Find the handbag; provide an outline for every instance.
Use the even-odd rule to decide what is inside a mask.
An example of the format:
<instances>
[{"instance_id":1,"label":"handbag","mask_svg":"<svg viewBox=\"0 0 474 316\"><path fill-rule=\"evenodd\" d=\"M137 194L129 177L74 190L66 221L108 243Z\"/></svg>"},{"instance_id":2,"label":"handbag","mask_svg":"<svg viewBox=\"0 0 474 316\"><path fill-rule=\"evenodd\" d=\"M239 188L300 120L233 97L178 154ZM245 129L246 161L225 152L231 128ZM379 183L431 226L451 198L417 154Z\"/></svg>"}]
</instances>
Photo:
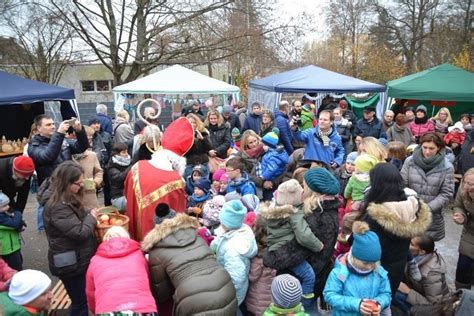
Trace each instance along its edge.
<instances>
[{"instance_id":1,"label":"handbag","mask_svg":"<svg viewBox=\"0 0 474 316\"><path fill-rule=\"evenodd\" d=\"M209 172L212 173L213 173L219 169L224 169L225 167L226 159L224 159L217 157L209 157L209 164L208 162Z\"/></svg>"},{"instance_id":2,"label":"handbag","mask_svg":"<svg viewBox=\"0 0 474 316\"><path fill-rule=\"evenodd\" d=\"M61 268L73 265L77 263L77 255L75 250L71 250L71 251L64 252L56 254L53 255L53 265L57 268Z\"/></svg>"}]
</instances>

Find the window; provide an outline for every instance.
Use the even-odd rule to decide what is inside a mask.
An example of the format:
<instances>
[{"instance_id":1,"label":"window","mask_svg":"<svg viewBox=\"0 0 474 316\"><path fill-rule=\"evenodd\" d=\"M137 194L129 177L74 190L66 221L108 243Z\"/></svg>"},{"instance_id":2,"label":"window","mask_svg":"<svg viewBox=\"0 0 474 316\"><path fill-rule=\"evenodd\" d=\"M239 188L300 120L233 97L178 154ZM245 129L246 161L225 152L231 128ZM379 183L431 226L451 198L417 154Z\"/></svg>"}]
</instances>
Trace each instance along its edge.
<instances>
[{"instance_id":1,"label":"window","mask_svg":"<svg viewBox=\"0 0 474 316\"><path fill-rule=\"evenodd\" d=\"M109 85L109 81L107 80L98 80L97 82L96 80L97 91L108 91L110 90Z\"/></svg>"},{"instance_id":2,"label":"window","mask_svg":"<svg viewBox=\"0 0 474 316\"><path fill-rule=\"evenodd\" d=\"M94 81L81 81L82 87L82 91L84 92L88 92L95 91Z\"/></svg>"}]
</instances>

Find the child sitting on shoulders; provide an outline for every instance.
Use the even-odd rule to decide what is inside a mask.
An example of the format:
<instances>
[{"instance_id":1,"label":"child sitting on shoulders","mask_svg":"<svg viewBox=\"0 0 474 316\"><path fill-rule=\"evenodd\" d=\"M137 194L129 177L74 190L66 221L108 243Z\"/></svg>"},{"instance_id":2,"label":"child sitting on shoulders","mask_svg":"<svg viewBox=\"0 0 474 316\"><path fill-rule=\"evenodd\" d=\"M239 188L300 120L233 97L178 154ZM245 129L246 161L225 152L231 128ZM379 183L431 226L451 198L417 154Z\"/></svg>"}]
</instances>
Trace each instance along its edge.
<instances>
[{"instance_id":1,"label":"child sitting on shoulders","mask_svg":"<svg viewBox=\"0 0 474 316\"><path fill-rule=\"evenodd\" d=\"M376 158L370 155L366 154L362 154L355 159L355 170L350 178L344 191L344 198L350 200L346 205L346 209L349 208L353 211L359 211L363 200L364 200L364 193L367 188L370 184L369 171L379 162Z\"/></svg>"},{"instance_id":2,"label":"child sitting on shoulders","mask_svg":"<svg viewBox=\"0 0 474 316\"><path fill-rule=\"evenodd\" d=\"M197 217L201 217L201 212L207 201L211 199L211 192L210 194L211 185L210 181L206 178L201 178L196 182L194 184L194 193L190 196L188 196L187 213L189 215L193 215Z\"/></svg>"},{"instance_id":3,"label":"child sitting on shoulders","mask_svg":"<svg viewBox=\"0 0 474 316\"><path fill-rule=\"evenodd\" d=\"M280 315L285 315L304 316L309 314L305 313L300 302L302 295L302 288L298 279L288 274L283 274L274 278L272 282L271 288L272 302L263 314L263 316Z\"/></svg>"},{"instance_id":4,"label":"child sitting on shoulders","mask_svg":"<svg viewBox=\"0 0 474 316\"><path fill-rule=\"evenodd\" d=\"M350 252L337 258L335 265L328 278L323 293L325 299L328 304L332 306L332 315L336 316L341 315L380 315L381 311L390 307L391 297L390 285L387 272L379 263L382 252L378 236L373 232L369 230L368 224L360 221L356 221L353 226L353 244Z\"/></svg>"},{"instance_id":5,"label":"child sitting on shoulders","mask_svg":"<svg viewBox=\"0 0 474 316\"><path fill-rule=\"evenodd\" d=\"M22 270L22 265L23 261L21 253L20 232L24 226L24 222L20 211L11 210L9 205L10 201L9 197L0 191L0 257L7 263L9 267L18 271Z\"/></svg>"}]
</instances>

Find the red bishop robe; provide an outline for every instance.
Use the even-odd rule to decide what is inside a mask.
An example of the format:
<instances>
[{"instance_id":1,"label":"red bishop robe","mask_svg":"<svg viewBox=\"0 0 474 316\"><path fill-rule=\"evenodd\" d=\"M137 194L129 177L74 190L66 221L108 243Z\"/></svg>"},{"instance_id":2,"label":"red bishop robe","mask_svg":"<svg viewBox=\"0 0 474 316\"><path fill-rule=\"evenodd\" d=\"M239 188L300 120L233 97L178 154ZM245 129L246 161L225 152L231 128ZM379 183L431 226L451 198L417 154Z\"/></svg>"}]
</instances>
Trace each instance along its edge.
<instances>
[{"instance_id":1,"label":"red bishop robe","mask_svg":"<svg viewBox=\"0 0 474 316\"><path fill-rule=\"evenodd\" d=\"M177 212L183 212L186 208L186 203L185 184L178 172L159 169L151 165L148 160L141 160L136 163L129 172L125 180L124 193L127 200L126 214L130 217L129 227L129 231L132 238L138 241L142 241L144 237L154 226L155 206L160 203L165 203Z\"/></svg>"}]
</instances>

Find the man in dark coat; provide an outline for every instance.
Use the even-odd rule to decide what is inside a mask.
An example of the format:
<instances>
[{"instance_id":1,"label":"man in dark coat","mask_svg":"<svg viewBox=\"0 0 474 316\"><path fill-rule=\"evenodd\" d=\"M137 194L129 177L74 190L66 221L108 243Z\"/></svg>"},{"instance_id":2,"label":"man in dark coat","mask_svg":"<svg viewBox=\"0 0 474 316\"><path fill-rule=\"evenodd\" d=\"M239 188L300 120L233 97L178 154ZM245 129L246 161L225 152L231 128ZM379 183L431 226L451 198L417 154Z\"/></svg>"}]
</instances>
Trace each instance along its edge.
<instances>
[{"instance_id":1,"label":"man in dark coat","mask_svg":"<svg viewBox=\"0 0 474 316\"><path fill-rule=\"evenodd\" d=\"M368 106L364 108L363 114L364 116L362 119L358 120L355 129L355 135L361 135L365 137L371 136L377 139L383 138L387 139L387 136L384 130L382 121L379 120L375 115L375 106Z\"/></svg>"},{"instance_id":2,"label":"man in dark coat","mask_svg":"<svg viewBox=\"0 0 474 316\"><path fill-rule=\"evenodd\" d=\"M103 104L98 104L96 108L97 116L95 117L99 120L100 124L100 127L101 131L104 131L110 134L114 133L113 132L112 126L112 122L111 118L107 116L107 106Z\"/></svg>"},{"instance_id":3,"label":"man in dark coat","mask_svg":"<svg viewBox=\"0 0 474 316\"><path fill-rule=\"evenodd\" d=\"M279 105L279 111L276 111L274 115L275 117L274 121L276 126L280 132L279 137L279 141L284 147L289 156L292 154L294 150L292 143L292 136L289 123L289 119L288 114L290 110L290 104L286 101L281 101Z\"/></svg>"},{"instance_id":4,"label":"man in dark coat","mask_svg":"<svg viewBox=\"0 0 474 316\"><path fill-rule=\"evenodd\" d=\"M225 105L223 108L222 116L223 116L225 122L228 123L229 127L229 130L231 130L235 127L240 130L241 130L241 126L240 121L238 117L234 112L233 114L231 108L229 105Z\"/></svg>"},{"instance_id":5,"label":"man in dark coat","mask_svg":"<svg viewBox=\"0 0 474 316\"><path fill-rule=\"evenodd\" d=\"M242 132L243 132L249 129L253 130L256 134L259 134L262 120L262 108L260 103L256 102L255 101L252 105L252 113L246 117L244 124L242 128Z\"/></svg>"},{"instance_id":6,"label":"man in dark coat","mask_svg":"<svg viewBox=\"0 0 474 316\"><path fill-rule=\"evenodd\" d=\"M197 115L203 122L205 119L205 118L204 114L201 109L201 106L198 101L194 100L192 101L191 101L187 107L183 108L182 112L182 116L186 116L189 114L193 114Z\"/></svg>"},{"instance_id":7,"label":"man in dark coat","mask_svg":"<svg viewBox=\"0 0 474 316\"><path fill-rule=\"evenodd\" d=\"M53 120L50 116L43 114L35 117L35 123L37 127L38 135L34 135L28 147L28 154L34 161L38 179L38 185L41 185L44 180L49 177L58 165L67 160L71 160L73 154L83 153L89 146L88 140L85 132L80 122L76 120L72 126L78 140L73 140L65 139L66 133L71 126L68 120L61 122L57 130Z\"/></svg>"},{"instance_id":8,"label":"man in dark coat","mask_svg":"<svg viewBox=\"0 0 474 316\"><path fill-rule=\"evenodd\" d=\"M9 197L11 209L23 213L25 207L27 202L30 186L30 177L34 174L35 166L33 161L30 157L22 156L16 157L8 157L0 159L0 190Z\"/></svg>"}]
</instances>

